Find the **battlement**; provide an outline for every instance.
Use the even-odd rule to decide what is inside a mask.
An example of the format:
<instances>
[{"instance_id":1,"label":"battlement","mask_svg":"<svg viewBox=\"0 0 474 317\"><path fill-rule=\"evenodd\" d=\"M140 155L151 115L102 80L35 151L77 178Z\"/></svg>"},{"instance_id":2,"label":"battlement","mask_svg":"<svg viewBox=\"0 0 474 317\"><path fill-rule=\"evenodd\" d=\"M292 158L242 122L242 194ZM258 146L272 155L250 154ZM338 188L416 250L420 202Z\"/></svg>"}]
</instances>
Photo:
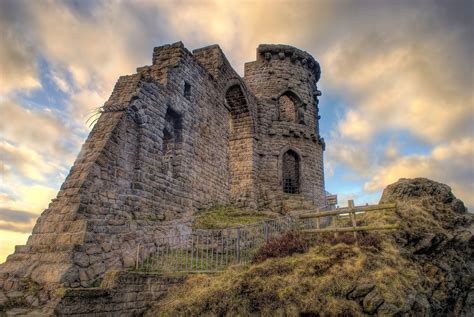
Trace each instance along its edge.
<instances>
[{"instance_id":1,"label":"battlement","mask_svg":"<svg viewBox=\"0 0 474 317\"><path fill-rule=\"evenodd\" d=\"M177 61L182 57L187 54L192 55L184 46L183 42L176 42L176 43L164 45L163 46L155 47L153 51L153 64L165 63L170 64Z\"/></svg>"},{"instance_id":2,"label":"battlement","mask_svg":"<svg viewBox=\"0 0 474 317\"><path fill-rule=\"evenodd\" d=\"M307 52L288 45L276 44L260 44L257 49L257 61L262 62L268 62L272 60L282 60L289 59L293 63L300 65L309 69L314 72L316 80L317 82L320 78L321 70L318 62Z\"/></svg>"}]
</instances>

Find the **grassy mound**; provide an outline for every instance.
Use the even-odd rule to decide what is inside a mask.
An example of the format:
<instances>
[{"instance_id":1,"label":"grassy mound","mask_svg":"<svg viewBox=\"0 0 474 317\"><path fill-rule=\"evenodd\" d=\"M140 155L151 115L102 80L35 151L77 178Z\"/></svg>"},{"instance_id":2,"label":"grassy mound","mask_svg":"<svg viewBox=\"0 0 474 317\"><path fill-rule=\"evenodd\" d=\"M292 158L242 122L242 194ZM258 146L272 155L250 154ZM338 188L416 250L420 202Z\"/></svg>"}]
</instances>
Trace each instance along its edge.
<instances>
[{"instance_id":1,"label":"grassy mound","mask_svg":"<svg viewBox=\"0 0 474 317\"><path fill-rule=\"evenodd\" d=\"M400 223L400 231L377 233L358 233L357 243L351 234L341 234L337 237L320 235L308 242L309 248L303 253L282 253L278 242L268 246L263 262L245 266L234 266L217 275L196 275L189 277L185 284L171 291L151 309L147 312L147 316L250 316L360 316L365 315L396 316L401 315L424 316L448 316L471 315L469 293L473 278L470 270L474 256L474 240L469 230L474 221L473 215L466 212L463 204L452 195L450 188L445 185L424 179L402 180L388 187L383 194L382 202L397 202L399 211L392 213L368 213L360 216L357 221L368 224Z\"/></svg>"},{"instance_id":2,"label":"grassy mound","mask_svg":"<svg viewBox=\"0 0 474 317\"><path fill-rule=\"evenodd\" d=\"M240 209L234 206L218 206L212 208L200 210L195 216L193 227L195 229L221 229L241 226L263 221L268 219L275 218L277 214L266 212L247 210Z\"/></svg>"},{"instance_id":3,"label":"grassy mound","mask_svg":"<svg viewBox=\"0 0 474 317\"><path fill-rule=\"evenodd\" d=\"M333 244L323 242L303 254L295 254L291 257L275 258L247 267L235 266L216 276L198 275L190 277L185 284L171 292L148 315L210 315L214 316L229 315L250 315L258 313L266 316L312 314L339 316L350 316L363 314L364 308L354 300L376 290L374 296L375 304L367 303L365 309L369 311L378 308L378 298L383 298L386 306L390 304L402 306L402 299L407 297L411 290L417 291L421 286L417 284L418 268L400 256L399 251L389 243L382 243L382 251L369 247L362 247L340 243Z\"/></svg>"}]
</instances>

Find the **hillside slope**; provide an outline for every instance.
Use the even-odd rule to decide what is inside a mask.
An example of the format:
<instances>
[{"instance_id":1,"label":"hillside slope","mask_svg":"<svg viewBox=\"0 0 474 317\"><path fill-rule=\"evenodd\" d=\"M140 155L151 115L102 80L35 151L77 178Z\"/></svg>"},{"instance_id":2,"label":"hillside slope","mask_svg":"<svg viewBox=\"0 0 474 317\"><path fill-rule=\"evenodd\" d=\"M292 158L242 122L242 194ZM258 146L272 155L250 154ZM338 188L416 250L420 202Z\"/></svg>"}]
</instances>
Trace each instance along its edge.
<instances>
[{"instance_id":1,"label":"hillside slope","mask_svg":"<svg viewBox=\"0 0 474 317\"><path fill-rule=\"evenodd\" d=\"M236 315L291 316L360 316L364 315L401 316L445 316L474 315L473 294L471 290L473 277L474 242L472 232L474 221L473 215L468 213L463 203L454 196L448 186L426 179L403 179L385 188L380 203L396 202L399 210L394 214L366 214L359 220L371 224L397 221L400 225L400 231L360 235L358 243L354 243L351 235L339 235L338 239L319 237L311 241L312 246L307 252L289 257L267 259L261 263L248 266L235 266L218 275L196 275L189 278L185 284L171 292L146 314L150 316L171 315L186 315L227 316Z\"/></svg>"}]
</instances>

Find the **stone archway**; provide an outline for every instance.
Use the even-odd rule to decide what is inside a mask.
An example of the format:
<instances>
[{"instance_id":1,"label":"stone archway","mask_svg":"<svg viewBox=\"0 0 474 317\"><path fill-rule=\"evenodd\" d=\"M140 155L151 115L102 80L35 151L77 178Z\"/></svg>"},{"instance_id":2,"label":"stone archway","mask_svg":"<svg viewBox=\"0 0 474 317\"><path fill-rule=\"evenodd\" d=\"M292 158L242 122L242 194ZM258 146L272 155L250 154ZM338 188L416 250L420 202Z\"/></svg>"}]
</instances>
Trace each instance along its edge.
<instances>
[{"instance_id":1,"label":"stone archway","mask_svg":"<svg viewBox=\"0 0 474 317\"><path fill-rule=\"evenodd\" d=\"M292 194L296 194L300 192L300 185L301 181L300 176L300 162L301 160L298 154L294 150L289 149L289 150L285 152L282 156L282 165L281 163L282 169L281 173L282 175L282 188L284 193Z\"/></svg>"},{"instance_id":2,"label":"stone archway","mask_svg":"<svg viewBox=\"0 0 474 317\"><path fill-rule=\"evenodd\" d=\"M253 166L254 142L253 123L248 102L240 84L235 84L226 89L225 101L229 110L229 157L230 185L231 199L233 203L243 206L247 204L247 200L252 197L253 187Z\"/></svg>"}]
</instances>

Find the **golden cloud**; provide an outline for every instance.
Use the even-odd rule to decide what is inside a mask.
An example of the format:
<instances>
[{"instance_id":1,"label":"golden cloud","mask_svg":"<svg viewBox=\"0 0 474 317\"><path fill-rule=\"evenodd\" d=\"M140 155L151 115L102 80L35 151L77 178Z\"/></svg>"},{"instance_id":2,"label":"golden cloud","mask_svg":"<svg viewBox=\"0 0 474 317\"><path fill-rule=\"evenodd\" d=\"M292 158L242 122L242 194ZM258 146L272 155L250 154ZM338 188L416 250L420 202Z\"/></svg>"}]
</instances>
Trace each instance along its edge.
<instances>
[{"instance_id":1,"label":"golden cloud","mask_svg":"<svg viewBox=\"0 0 474 317\"><path fill-rule=\"evenodd\" d=\"M417 155L402 157L385 165L378 167L373 173L369 181L364 184L364 190L371 192L378 191L401 178L407 178L424 177L433 179L451 185L454 190L456 195L466 203L470 208L474 208L474 198L471 196L474 191L474 138L464 138L447 144L440 145L434 148L430 155Z\"/></svg>"}]
</instances>

